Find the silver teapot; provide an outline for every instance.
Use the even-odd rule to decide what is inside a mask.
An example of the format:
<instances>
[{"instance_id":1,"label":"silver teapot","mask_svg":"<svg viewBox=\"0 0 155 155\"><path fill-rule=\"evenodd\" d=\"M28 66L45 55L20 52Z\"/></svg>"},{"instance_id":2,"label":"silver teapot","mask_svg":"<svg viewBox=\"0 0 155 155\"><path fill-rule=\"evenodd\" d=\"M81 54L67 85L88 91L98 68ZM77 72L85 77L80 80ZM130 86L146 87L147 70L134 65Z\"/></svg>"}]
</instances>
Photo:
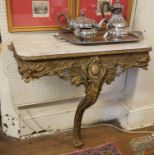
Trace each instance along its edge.
<instances>
[{"instance_id":1,"label":"silver teapot","mask_svg":"<svg viewBox=\"0 0 155 155\"><path fill-rule=\"evenodd\" d=\"M106 22L105 22L107 25L109 35L114 39L119 39L117 38L123 37L128 33L127 28L127 24L123 16L123 7L120 3L120 0L115 0L115 2L113 6L108 2L106 2L106 1L101 4L101 11L102 15ZM109 11L113 12L112 13L112 15L109 21L105 19L104 11L106 7Z\"/></svg>"},{"instance_id":2,"label":"silver teapot","mask_svg":"<svg viewBox=\"0 0 155 155\"><path fill-rule=\"evenodd\" d=\"M82 40L90 39L96 36L98 32L97 30L102 28L102 24L103 24L105 19L103 19L98 23L96 23L96 21L92 19L85 17L84 11L83 13L81 10L80 15L80 16L75 19L70 19L69 17L62 13L58 15L57 20L57 22L60 27L65 30L72 31L76 37ZM64 26L61 21L62 16L67 22L67 26Z\"/></svg>"}]
</instances>

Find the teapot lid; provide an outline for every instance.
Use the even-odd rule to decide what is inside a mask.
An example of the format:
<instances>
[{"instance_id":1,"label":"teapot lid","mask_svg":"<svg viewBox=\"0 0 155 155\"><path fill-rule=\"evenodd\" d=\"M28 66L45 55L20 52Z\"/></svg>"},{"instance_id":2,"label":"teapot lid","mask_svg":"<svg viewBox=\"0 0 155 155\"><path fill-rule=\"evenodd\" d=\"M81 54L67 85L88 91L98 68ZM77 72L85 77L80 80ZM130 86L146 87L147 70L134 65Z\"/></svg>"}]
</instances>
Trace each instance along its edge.
<instances>
[{"instance_id":1,"label":"teapot lid","mask_svg":"<svg viewBox=\"0 0 155 155\"><path fill-rule=\"evenodd\" d=\"M113 6L113 8L120 9L118 8L123 8L123 5L120 4L120 0L115 0L115 2Z\"/></svg>"},{"instance_id":2,"label":"teapot lid","mask_svg":"<svg viewBox=\"0 0 155 155\"><path fill-rule=\"evenodd\" d=\"M75 19L73 19L70 21L70 25L71 25L75 28L91 28L96 25L96 21L92 19L85 17L85 13L82 11L80 11L80 16Z\"/></svg>"}]
</instances>

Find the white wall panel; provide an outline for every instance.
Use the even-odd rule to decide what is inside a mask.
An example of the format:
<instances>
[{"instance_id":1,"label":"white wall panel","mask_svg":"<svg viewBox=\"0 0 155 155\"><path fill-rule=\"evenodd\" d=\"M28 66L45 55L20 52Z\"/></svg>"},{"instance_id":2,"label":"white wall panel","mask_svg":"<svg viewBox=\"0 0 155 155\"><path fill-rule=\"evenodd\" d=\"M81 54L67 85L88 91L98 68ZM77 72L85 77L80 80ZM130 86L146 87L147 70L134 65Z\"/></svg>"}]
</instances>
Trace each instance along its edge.
<instances>
[{"instance_id":1,"label":"white wall panel","mask_svg":"<svg viewBox=\"0 0 155 155\"><path fill-rule=\"evenodd\" d=\"M154 14L154 1L152 0L147 1L145 0L137 0L137 5L134 20L134 24L133 29L136 30L141 30L144 34L144 38L148 40L152 45L153 50L150 53L151 60L149 63L148 70L136 69L130 69L128 73L127 79L126 92L125 90L126 96L126 101L131 108L135 109L143 107L148 107L153 105L154 87L153 85L154 81L154 22L153 18Z\"/></svg>"},{"instance_id":2,"label":"white wall panel","mask_svg":"<svg viewBox=\"0 0 155 155\"><path fill-rule=\"evenodd\" d=\"M151 60L148 67L148 70L134 69L130 69L127 76L126 87L124 91L125 95L123 99L126 104L128 107L128 116L125 117L120 119L120 121L123 127L127 129L133 129L140 128L151 125L154 123L154 116L153 118L154 110L154 80L154 29L154 18L153 20L154 12L154 0L134 0L137 1L136 6L135 13L133 21L134 24L133 27L134 30L139 30L143 31L144 35L144 38L148 40L152 45L153 50L151 51L150 56Z\"/></svg>"}]
</instances>

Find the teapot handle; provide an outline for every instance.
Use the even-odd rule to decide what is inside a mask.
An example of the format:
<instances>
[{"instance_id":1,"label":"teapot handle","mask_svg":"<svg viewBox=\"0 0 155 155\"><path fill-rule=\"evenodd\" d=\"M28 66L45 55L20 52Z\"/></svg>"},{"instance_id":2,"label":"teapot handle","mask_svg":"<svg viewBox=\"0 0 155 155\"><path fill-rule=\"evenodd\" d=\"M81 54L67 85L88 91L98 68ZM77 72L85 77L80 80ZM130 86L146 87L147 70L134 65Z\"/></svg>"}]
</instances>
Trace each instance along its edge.
<instances>
[{"instance_id":1,"label":"teapot handle","mask_svg":"<svg viewBox=\"0 0 155 155\"><path fill-rule=\"evenodd\" d=\"M63 13L61 13L58 15L56 21L57 19L57 24L63 29L68 31L72 30L68 27L63 25L60 19L63 17L64 17L68 24L69 22L69 18L67 17L68 16Z\"/></svg>"},{"instance_id":2,"label":"teapot handle","mask_svg":"<svg viewBox=\"0 0 155 155\"><path fill-rule=\"evenodd\" d=\"M105 9L105 5L107 5L107 7L111 12L112 10L112 8L109 2L105 1L102 3L101 3L100 7L101 13L103 18L105 18L104 11L105 13L104 7Z\"/></svg>"}]
</instances>

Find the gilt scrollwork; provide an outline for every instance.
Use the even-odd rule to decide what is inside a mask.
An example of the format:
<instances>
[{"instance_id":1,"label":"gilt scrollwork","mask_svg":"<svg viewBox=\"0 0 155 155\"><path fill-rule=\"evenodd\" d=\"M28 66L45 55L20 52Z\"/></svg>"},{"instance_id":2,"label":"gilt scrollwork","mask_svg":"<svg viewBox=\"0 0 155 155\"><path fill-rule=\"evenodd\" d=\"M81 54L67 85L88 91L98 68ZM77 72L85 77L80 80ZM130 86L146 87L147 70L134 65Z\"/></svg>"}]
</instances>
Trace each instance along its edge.
<instances>
[{"instance_id":1,"label":"gilt scrollwork","mask_svg":"<svg viewBox=\"0 0 155 155\"><path fill-rule=\"evenodd\" d=\"M29 82L35 79L38 79L44 76L51 76L56 75L62 79L70 81L71 84L77 86L84 85L86 95L82 100L78 106L75 117L74 121L73 134L73 142L75 147L79 147L82 146L82 142L80 141L81 125L83 115L86 109L93 105L96 101L101 91L102 87L104 83L110 84L114 80L117 73L117 67L119 66L122 72L126 71L128 68L135 67L139 67L147 70L148 63L150 59L148 52L144 52L142 53L120 54L100 56L84 57L57 59L29 61L22 60L15 56L18 64L18 68L19 72L22 76L25 82Z\"/></svg>"},{"instance_id":2,"label":"gilt scrollwork","mask_svg":"<svg viewBox=\"0 0 155 155\"><path fill-rule=\"evenodd\" d=\"M35 79L38 79L44 76L48 76L57 75L61 78L67 79L64 72L65 70L69 70L70 74L71 75L78 74L79 77L79 72L86 73L87 68L93 64L93 66L91 72L97 72L93 74L95 74L99 71L96 69L101 67L98 67L102 64L98 62L99 60L96 60L96 57L86 58L88 57L84 58L71 59L59 60L55 60L35 61L26 61L16 58L16 59L18 63L18 68L19 72L22 76L25 81L25 82L29 82ZM145 69L147 69L148 63L150 60L148 53L143 53L145 54L135 54L129 55L131 54L123 55L116 55L106 56L100 57L100 60L104 66L104 70L107 68L112 69L114 65L115 66L120 66L123 72L129 68L134 67L139 67ZM96 61L95 65L94 61ZM75 79L71 80L74 81L74 80Z\"/></svg>"}]
</instances>

